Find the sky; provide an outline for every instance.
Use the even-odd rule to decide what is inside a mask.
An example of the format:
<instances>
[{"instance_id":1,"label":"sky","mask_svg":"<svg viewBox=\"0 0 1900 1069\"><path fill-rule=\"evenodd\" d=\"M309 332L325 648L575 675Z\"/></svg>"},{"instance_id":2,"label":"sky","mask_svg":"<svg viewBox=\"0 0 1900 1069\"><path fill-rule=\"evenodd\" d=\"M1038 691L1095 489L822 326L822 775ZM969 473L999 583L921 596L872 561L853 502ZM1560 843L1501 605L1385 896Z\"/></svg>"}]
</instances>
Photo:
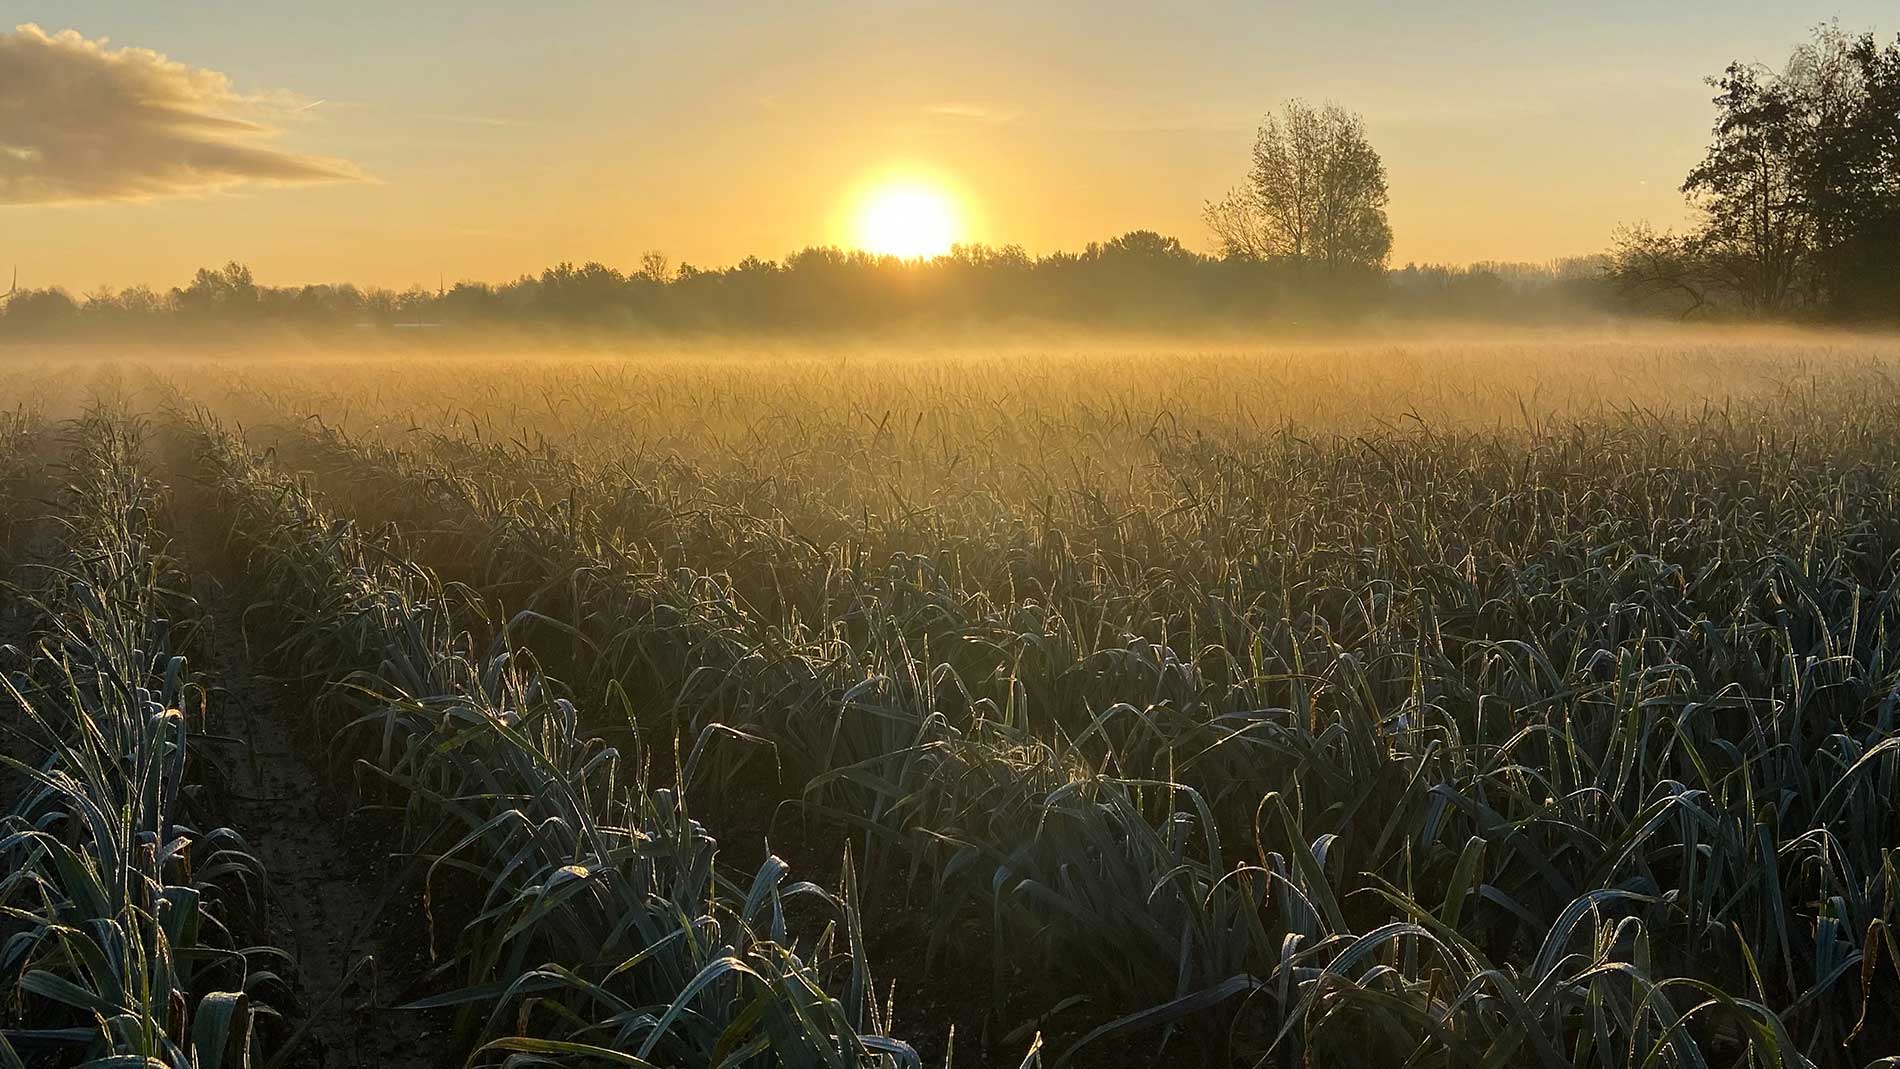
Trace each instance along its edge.
<instances>
[{"instance_id":1,"label":"sky","mask_svg":"<svg viewBox=\"0 0 1900 1069\"><path fill-rule=\"evenodd\" d=\"M1780 63L1815 23L1836 17L1848 30L1900 31L1892 0L1806 4L1744 0L1374 3L870 2L785 3L375 2L0 2L0 270L17 261L22 286L178 285L197 267L240 259L268 284L337 281L392 286L511 278L563 260L634 267L646 249L704 267L856 240L852 220L866 192L897 180L946 190L958 207L958 238L1047 252L1148 228L1211 251L1200 208L1243 179L1259 117L1289 97L1335 102L1360 113L1389 173L1395 263L1548 259L1600 250L1620 223L1678 224L1687 217L1678 185L1705 145L1713 113L1704 79L1735 59Z\"/></svg>"}]
</instances>

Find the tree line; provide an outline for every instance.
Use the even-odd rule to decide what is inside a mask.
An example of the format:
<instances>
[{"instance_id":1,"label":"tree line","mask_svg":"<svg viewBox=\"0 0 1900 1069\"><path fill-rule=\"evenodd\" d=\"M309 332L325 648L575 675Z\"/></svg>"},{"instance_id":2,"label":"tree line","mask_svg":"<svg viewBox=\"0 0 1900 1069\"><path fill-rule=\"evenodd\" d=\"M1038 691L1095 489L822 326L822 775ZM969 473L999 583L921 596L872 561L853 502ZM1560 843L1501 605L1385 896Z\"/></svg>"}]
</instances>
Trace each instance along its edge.
<instances>
[{"instance_id":1,"label":"tree line","mask_svg":"<svg viewBox=\"0 0 1900 1069\"><path fill-rule=\"evenodd\" d=\"M1372 316L1540 319L1572 314L1603 297L1598 259L1541 264L1411 265L1396 271L1330 272L1287 260L1204 255L1155 232L1136 231L1072 252L1033 256L1018 247L958 246L945 256L916 261L827 247L808 248L778 261L750 258L723 269L701 269L651 253L632 271L598 263L562 263L506 283L460 282L443 288L396 290L340 285L266 286L242 263L200 270L187 284L162 292L143 287L73 296L56 289L24 290L0 315L0 339L125 335L148 336L271 326L300 330L373 328L383 330L517 327L687 334L721 331L831 331L912 327L973 329L1070 325L1134 330L1320 324Z\"/></svg>"},{"instance_id":2,"label":"tree line","mask_svg":"<svg viewBox=\"0 0 1900 1069\"><path fill-rule=\"evenodd\" d=\"M1642 225L1626 228L1615 240L1610 269L1621 297L1640 307L1684 316L1730 312L1845 320L1900 319L1900 36L1883 47L1872 34L1852 35L1826 24L1778 70L1759 64L1733 64L1711 81L1717 115L1708 152L1681 184L1700 216L1686 232L1661 231Z\"/></svg>"},{"instance_id":3,"label":"tree line","mask_svg":"<svg viewBox=\"0 0 1900 1069\"><path fill-rule=\"evenodd\" d=\"M1542 264L1409 265L1392 270L1387 175L1362 118L1336 105L1291 101L1262 121L1243 184L1203 207L1216 252L1205 255L1153 231L1135 231L1073 251L1034 256L1018 246L963 245L930 259L904 259L830 247L809 247L777 261L750 257L725 268L701 269L649 251L635 267L562 263L508 282L398 291L348 285L264 286L240 263L200 270L187 284L161 292L143 287L73 296L60 289L29 289L0 295L0 339L125 332L142 334L276 324L294 328L425 328L512 325L655 332L838 330L909 326L993 328L1042 324L1161 330L1412 317L1533 320L1611 314L1798 317L1840 320L1900 320L1900 38L1889 44L1823 25L1779 70L1738 62L1710 80L1717 115L1707 153L1681 185L1698 221L1683 233L1637 224L1618 231L1608 252Z\"/></svg>"}]
</instances>

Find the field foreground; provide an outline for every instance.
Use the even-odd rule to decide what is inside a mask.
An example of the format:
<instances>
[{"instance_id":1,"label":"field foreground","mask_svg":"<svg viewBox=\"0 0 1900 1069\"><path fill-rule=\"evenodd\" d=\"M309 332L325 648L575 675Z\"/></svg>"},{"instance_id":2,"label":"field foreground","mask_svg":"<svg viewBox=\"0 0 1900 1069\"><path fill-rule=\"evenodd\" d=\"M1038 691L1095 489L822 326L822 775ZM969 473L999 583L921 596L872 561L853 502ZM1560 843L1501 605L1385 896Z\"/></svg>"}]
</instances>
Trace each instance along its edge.
<instances>
[{"instance_id":1,"label":"field foreground","mask_svg":"<svg viewBox=\"0 0 1900 1069\"><path fill-rule=\"evenodd\" d=\"M69 359L25 353L0 366L18 406L0 417L0 724L0 1065L161 1065L983 1065L1856 1066L1900 1063L1900 949L1892 932L1900 852L1900 341L1875 337L1662 333L1289 347L1236 353L714 354Z\"/></svg>"}]
</instances>

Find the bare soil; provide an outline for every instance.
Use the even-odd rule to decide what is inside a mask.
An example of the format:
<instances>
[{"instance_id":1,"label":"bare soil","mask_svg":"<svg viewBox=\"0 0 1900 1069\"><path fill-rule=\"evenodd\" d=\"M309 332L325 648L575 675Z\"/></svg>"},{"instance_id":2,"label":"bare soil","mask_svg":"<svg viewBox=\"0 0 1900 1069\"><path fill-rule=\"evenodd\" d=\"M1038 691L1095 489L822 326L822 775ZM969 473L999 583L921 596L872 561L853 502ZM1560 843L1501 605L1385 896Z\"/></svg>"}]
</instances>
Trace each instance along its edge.
<instances>
[{"instance_id":1,"label":"bare soil","mask_svg":"<svg viewBox=\"0 0 1900 1069\"><path fill-rule=\"evenodd\" d=\"M201 670L213 686L208 707L215 732L231 741L215 747L229 787L227 822L240 829L269 874L273 898L271 932L276 943L293 957L297 999L290 1027L303 1030L291 1064L312 1069L429 1069L442 1063L441 1022L430 1016L392 1008L415 997L427 964L415 935L417 906L401 863L376 846L387 837L349 809L311 761L323 748L308 727L305 705L289 686L256 672L228 600L197 572L193 572L205 614L201 640Z\"/></svg>"},{"instance_id":2,"label":"bare soil","mask_svg":"<svg viewBox=\"0 0 1900 1069\"><path fill-rule=\"evenodd\" d=\"M50 443L40 442L28 457L13 458L19 474L0 479L0 674L25 668L39 620L38 612L28 600L29 594L43 588L48 580L47 567L58 561L61 543L51 513L50 499L54 488L49 467L54 451ZM44 759L45 749L19 729L11 716L0 728L0 753L32 766ZM0 765L0 812L10 811L25 777Z\"/></svg>"}]
</instances>

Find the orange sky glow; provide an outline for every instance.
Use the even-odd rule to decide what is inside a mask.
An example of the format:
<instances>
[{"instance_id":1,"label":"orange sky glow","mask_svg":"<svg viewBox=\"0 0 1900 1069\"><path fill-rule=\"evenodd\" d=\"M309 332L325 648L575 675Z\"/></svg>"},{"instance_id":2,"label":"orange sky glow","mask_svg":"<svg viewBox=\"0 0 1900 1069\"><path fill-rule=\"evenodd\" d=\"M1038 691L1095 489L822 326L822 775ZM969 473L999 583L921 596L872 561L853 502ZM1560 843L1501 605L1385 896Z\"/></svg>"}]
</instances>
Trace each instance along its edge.
<instances>
[{"instance_id":1,"label":"orange sky glow","mask_svg":"<svg viewBox=\"0 0 1900 1069\"><path fill-rule=\"evenodd\" d=\"M15 131L0 121L0 268L18 261L23 285L173 285L202 265L242 259L272 284L342 280L391 286L512 277L564 259L632 267L649 248L704 267L826 243L925 256L956 240L1064 250L1144 227L1211 251L1200 208L1242 178L1258 118L1287 97L1335 101L1362 114L1389 171L1395 261L1542 260L1600 250L1620 222L1680 223L1686 214L1677 186L1700 152L1712 113L1703 79L1733 58L1777 60L1827 16L1854 30L1879 22L1882 4L1849 2L1822 12L1764 3L1710 5L1453 3L1441 5L1210 3L1166 9L1135 3L718 5L458 4L196 5L181 7L31 0L11 7L10 63L0 59L0 106L16 95L49 120ZM24 72L27 59L93 79L47 108L48 79ZM107 165L83 156L84 135L107 132L120 150ZM161 122L138 108L155 93L175 109Z\"/></svg>"}]
</instances>

